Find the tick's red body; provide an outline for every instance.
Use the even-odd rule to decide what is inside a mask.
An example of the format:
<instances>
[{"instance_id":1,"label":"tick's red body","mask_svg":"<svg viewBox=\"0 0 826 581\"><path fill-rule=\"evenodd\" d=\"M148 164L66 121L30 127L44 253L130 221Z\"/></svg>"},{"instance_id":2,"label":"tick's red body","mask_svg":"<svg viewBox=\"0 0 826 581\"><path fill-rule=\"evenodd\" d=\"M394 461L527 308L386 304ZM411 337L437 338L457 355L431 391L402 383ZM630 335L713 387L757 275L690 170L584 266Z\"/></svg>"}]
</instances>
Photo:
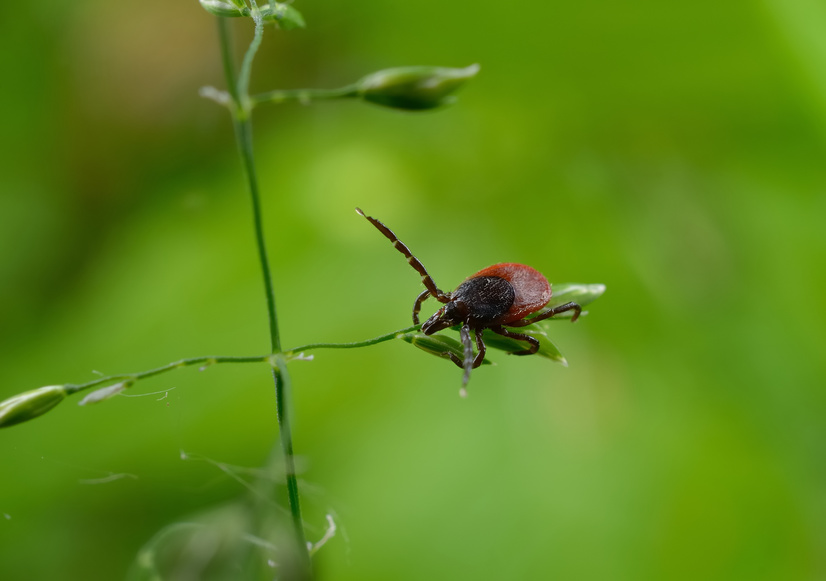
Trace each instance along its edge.
<instances>
[{"instance_id":1,"label":"tick's red body","mask_svg":"<svg viewBox=\"0 0 826 581\"><path fill-rule=\"evenodd\" d=\"M541 309L550 301L552 294L551 287L546 278L538 271L528 266L515 263L501 263L483 269L473 275L469 279L480 277L497 277L508 281L514 290L514 300L507 312L496 322L500 324L507 325Z\"/></svg>"},{"instance_id":2,"label":"tick's red body","mask_svg":"<svg viewBox=\"0 0 826 581\"><path fill-rule=\"evenodd\" d=\"M419 324L418 315L422 302L431 296L444 305L421 326L422 332L429 335L456 325L461 325L460 334L464 348L464 360L448 352L452 361L465 370L463 385L467 383L471 370L481 365L487 351L481 335L485 328L501 335L530 343L530 348L512 354L517 355L529 355L537 352L540 345L537 339L526 334L509 331L503 327L522 327L566 311L574 310L572 322L578 318L582 307L572 302L549 309L528 320L524 317L540 310L548 304L552 295L551 287L543 275L529 266L513 263L496 264L481 270L467 279L453 292L445 293L437 287L423 265L395 235L392 231L377 219L367 216L357 207L357 212L368 220L393 243L394 247L406 257L409 264L419 273L426 288L416 299L413 310L413 322ZM474 334L478 352L474 358L471 330Z\"/></svg>"}]
</instances>

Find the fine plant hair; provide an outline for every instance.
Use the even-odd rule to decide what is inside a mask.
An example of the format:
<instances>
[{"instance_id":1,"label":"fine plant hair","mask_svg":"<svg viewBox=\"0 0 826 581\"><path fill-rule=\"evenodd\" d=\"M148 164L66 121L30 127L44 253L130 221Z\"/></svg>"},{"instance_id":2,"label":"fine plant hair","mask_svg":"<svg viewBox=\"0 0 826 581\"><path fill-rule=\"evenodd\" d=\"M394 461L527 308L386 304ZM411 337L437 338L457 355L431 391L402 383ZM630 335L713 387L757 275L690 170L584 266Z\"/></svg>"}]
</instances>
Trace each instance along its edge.
<instances>
[{"instance_id":1,"label":"fine plant hair","mask_svg":"<svg viewBox=\"0 0 826 581\"><path fill-rule=\"evenodd\" d=\"M247 356L212 355L182 359L145 371L110 375L82 383L68 383L43 387L16 395L0 403L0 427L10 426L42 415L70 395L84 391L89 393L78 403L85 405L101 402L125 391L141 380L188 366L203 367L220 364L263 363L271 369L276 398L275 416L280 434L266 466L260 470L241 475L243 469L208 460L213 466L235 478L248 477L254 482L247 487L251 496L272 499L276 477L286 484L289 535L272 538L264 518L252 518L252 530L247 531L243 541L250 551L259 551L253 571L277 562L280 579L313 579L312 555L336 532L336 521L329 515L326 531L317 543L308 543L302 518L291 425L291 381L289 366L291 361L312 359L311 352L320 349L349 349L366 347L394 339L399 339L445 359L454 361L467 355L462 344L448 334L424 335L418 323L368 339L345 343L314 343L291 347L283 345L262 217L263 212L253 147L252 114L257 107L293 101L307 104L319 100L356 100L378 106L410 111L437 109L454 101L454 91L479 72L479 65L457 68L423 66L388 69L375 72L343 87L326 89L276 90L257 94L249 94L253 61L262 43L267 26L282 31L303 28L305 24L301 13L291 4L270 1L257 4L255 0L200 0L201 6L215 16L226 88L204 87L199 94L226 108L232 121L252 213L254 234L266 301L270 345L265 353ZM202 525L195 523L176 523L156 534L139 553L132 575L137 578L161 577L154 559L155 549L176 534L197 534ZM604 290L602 285L569 284L554 286L554 297L548 308L574 301L582 306L598 298ZM249 19L254 29L253 38L238 64L233 56L229 18ZM539 343L538 355L566 365L566 360L548 337L547 327L535 323L520 329ZM524 349L524 345L499 335L491 337L484 335L489 347L513 353ZM193 456L182 452L181 459L194 460Z\"/></svg>"}]
</instances>

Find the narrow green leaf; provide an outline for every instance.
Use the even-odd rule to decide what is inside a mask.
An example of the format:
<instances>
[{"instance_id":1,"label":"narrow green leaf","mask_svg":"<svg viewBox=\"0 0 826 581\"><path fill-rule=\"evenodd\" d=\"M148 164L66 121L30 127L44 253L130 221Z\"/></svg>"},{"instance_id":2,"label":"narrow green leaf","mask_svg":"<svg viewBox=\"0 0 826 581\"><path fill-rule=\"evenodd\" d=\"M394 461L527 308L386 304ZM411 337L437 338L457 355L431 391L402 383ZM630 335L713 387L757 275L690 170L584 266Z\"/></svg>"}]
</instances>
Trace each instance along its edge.
<instances>
[{"instance_id":1,"label":"narrow green leaf","mask_svg":"<svg viewBox=\"0 0 826 581\"><path fill-rule=\"evenodd\" d=\"M516 329L513 331L531 336L539 341L540 347L536 355L546 358L561 364L567 367L567 361L558 348L549 337L544 329L538 324L534 324L529 326ZM528 343L497 334L489 330L485 330L483 336L485 343L488 348L498 349L510 353L523 351L531 346Z\"/></svg>"},{"instance_id":2,"label":"narrow green leaf","mask_svg":"<svg viewBox=\"0 0 826 581\"><path fill-rule=\"evenodd\" d=\"M553 297L547 306L551 308L570 302L575 302L583 307L599 298L606 291L606 286L602 284L561 283L552 285Z\"/></svg>"},{"instance_id":3,"label":"narrow green leaf","mask_svg":"<svg viewBox=\"0 0 826 581\"><path fill-rule=\"evenodd\" d=\"M420 332L411 332L399 335L397 337L429 353L446 359L450 359L449 353L452 353L461 360L464 358L464 352L462 344L458 340L443 334L426 335ZM493 364L486 358L482 364Z\"/></svg>"},{"instance_id":4,"label":"narrow green leaf","mask_svg":"<svg viewBox=\"0 0 826 581\"><path fill-rule=\"evenodd\" d=\"M605 285L599 284L588 284L563 283L552 285L553 291L553 295L551 300L546 307L539 311L527 316L528 319L532 319L542 314L555 307L571 302L575 302L582 307L594 301L602 295L606 289ZM570 320L576 311L571 310L556 315L543 321L564 320ZM588 311L583 310L581 316L588 316Z\"/></svg>"}]
</instances>

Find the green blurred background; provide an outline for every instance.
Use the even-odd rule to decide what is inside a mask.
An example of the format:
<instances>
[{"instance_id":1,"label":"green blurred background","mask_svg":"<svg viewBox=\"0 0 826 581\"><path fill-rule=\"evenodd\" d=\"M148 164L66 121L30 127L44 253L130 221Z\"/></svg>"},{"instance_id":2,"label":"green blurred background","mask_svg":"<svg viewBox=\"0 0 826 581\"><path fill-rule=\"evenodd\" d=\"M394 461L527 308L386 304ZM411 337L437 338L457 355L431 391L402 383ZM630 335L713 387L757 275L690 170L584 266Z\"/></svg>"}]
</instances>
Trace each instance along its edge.
<instances>
[{"instance_id":1,"label":"green blurred background","mask_svg":"<svg viewBox=\"0 0 826 581\"><path fill-rule=\"evenodd\" d=\"M293 362L296 451L302 458L303 501L311 540L323 535L325 513L334 512L340 533L317 555L319 579L826 580L826 365L823 357L826 275L826 6L813 0L670 3L472 2L339 2L296 2L309 24L305 31L268 33L254 70L253 89L340 86L376 69L416 64L483 67L454 107L430 114L407 114L349 102L261 109L255 116L256 145L284 343L361 340L406 326L419 279L383 238L352 211L356 205L387 222L420 257L443 288L496 261L533 264L554 282L604 282L609 290L577 325L557 324L555 338L571 365L566 369L539 358L493 357L499 365L475 371L467 400L458 398L459 369L398 341L354 351L318 351L313 363ZM145 369L183 357L264 353L268 347L265 307L252 234L249 206L227 113L196 94L201 85L222 86L215 22L196 2L89 2L18 3L0 22L2 132L0 180L0 398L39 386ZM140 547L157 531L244 496L244 488L207 462L181 461L180 450L237 466L261 466L276 438L273 384L263 364L180 370L136 385L134 393L163 392L79 409L76 397L38 420L0 432L0 579L122 579ZM240 47L250 37L250 22L235 22ZM133 475L106 483L96 480L121 473Z\"/></svg>"}]
</instances>

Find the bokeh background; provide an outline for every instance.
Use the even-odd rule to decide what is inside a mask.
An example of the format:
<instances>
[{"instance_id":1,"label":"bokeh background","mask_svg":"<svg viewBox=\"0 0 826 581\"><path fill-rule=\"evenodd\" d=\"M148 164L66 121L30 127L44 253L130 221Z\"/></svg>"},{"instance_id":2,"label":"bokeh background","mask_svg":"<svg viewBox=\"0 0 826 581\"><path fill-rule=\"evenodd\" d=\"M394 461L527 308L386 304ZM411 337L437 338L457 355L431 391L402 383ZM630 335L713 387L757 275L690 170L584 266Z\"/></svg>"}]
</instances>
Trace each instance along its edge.
<instances>
[{"instance_id":1,"label":"bokeh background","mask_svg":"<svg viewBox=\"0 0 826 581\"><path fill-rule=\"evenodd\" d=\"M257 111L254 131L284 344L364 339L406 326L420 280L383 238L352 211L357 205L391 225L445 288L495 261L533 264L555 282L603 282L609 289L579 324L553 327L569 369L538 358L493 357L499 365L474 372L468 400L458 398L459 369L398 341L354 351L317 351L314 362L293 362L295 447L301 457L303 501L311 539L322 537L327 512L335 515L339 533L317 556L318 579L826 580L826 369L824 349L826 270L826 6L812 0L669 3L473 2L296 2L309 24L305 31L268 32L254 70L253 89L340 86L379 68L418 64L483 67L453 108L409 115L353 102L284 105ZM0 21L0 60L3 70L0 191L0 397L41 386L154 367L185 356L263 354L268 346L265 307L251 228L250 210L227 112L196 95L202 85L222 86L215 22L196 2L18 2ZM190 522L245 495L245 488L208 461L182 461L181 451L234 466L261 467L277 437L272 381L264 364L187 369L139 383L131 392L159 394L79 408L72 399L36 421L0 431L0 579L122 579L144 542L171 523ZM250 22L235 22L239 48L250 38Z\"/></svg>"}]
</instances>

